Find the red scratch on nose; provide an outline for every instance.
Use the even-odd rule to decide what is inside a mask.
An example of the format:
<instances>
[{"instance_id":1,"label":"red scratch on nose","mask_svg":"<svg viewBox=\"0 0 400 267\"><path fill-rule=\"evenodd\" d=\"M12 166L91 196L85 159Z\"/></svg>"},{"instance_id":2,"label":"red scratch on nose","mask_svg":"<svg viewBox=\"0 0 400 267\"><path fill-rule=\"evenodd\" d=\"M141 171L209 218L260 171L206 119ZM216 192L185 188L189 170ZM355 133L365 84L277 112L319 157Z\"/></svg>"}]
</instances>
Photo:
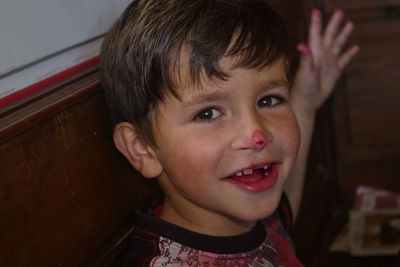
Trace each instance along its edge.
<instances>
[{"instance_id":1,"label":"red scratch on nose","mask_svg":"<svg viewBox=\"0 0 400 267\"><path fill-rule=\"evenodd\" d=\"M258 148L262 147L266 144L266 140L267 138L264 132L260 130L258 130L254 132L251 138L251 143L253 144L254 148Z\"/></svg>"}]
</instances>

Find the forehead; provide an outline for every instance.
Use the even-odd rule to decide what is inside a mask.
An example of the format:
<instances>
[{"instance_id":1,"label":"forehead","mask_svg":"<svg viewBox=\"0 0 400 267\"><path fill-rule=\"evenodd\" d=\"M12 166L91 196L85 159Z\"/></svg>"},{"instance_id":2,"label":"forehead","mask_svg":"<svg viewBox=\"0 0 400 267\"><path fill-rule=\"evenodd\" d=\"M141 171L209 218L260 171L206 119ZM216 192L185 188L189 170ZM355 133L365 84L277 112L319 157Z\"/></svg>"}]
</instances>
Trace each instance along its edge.
<instances>
[{"instance_id":1,"label":"forehead","mask_svg":"<svg viewBox=\"0 0 400 267\"><path fill-rule=\"evenodd\" d=\"M209 76L204 72L199 75L199 79L193 79L190 73L187 60L184 60L180 66L174 78L176 88L177 98L181 100L194 97L208 93L217 92L227 88L234 88L238 86L263 86L268 83L278 83L283 86L288 86L285 58L281 57L272 64L262 68L248 68L236 67L239 59L236 57L223 57L219 63L219 68L227 75L224 78Z\"/></svg>"}]
</instances>

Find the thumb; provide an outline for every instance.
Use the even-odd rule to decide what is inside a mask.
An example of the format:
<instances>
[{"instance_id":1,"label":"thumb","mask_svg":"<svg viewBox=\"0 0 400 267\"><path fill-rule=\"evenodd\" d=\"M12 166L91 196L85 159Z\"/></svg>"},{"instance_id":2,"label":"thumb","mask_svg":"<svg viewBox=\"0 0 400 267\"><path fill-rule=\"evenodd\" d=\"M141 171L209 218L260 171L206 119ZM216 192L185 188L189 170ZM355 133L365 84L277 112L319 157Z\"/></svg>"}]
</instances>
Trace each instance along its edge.
<instances>
[{"instance_id":1,"label":"thumb","mask_svg":"<svg viewBox=\"0 0 400 267\"><path fill-rule=\"evenodd\" d=\"M300 64L299 68L304 71L310 71L310 72L315 74L316 72L316 67L314 63L313 57L310 49L307 44L303 43L301 43L297 45L297 50L300 52L301 56L300 60Z\"/></svg>"}]
</instances>

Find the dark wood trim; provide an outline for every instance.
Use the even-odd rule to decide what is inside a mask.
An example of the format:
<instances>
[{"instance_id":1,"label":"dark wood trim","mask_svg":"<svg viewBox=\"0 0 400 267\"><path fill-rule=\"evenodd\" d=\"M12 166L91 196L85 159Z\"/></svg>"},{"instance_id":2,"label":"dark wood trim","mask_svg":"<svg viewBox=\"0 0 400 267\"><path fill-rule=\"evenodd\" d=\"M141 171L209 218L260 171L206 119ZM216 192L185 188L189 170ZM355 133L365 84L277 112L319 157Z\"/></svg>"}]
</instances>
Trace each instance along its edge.
<instances>
[{"instance_id":1,"label":"dark wood trim","mask_svg":"<svg viewBox=\"0 0 400 267\"><path fill-rule=\"evenodd\" d=\"M4 266L81 266L86 260L91 267L92 262L100 262L116 244L110 237L118 237L120 227L128 222L134 211L158 196L160 191L156 181L143 178L115 148L112 141L112 126L109 122L102 92L98 68L92 68L75 75L7 107L0 110L0 227L2 231L0 241L0 260Z\"/></svg>"},{"instance_id":2,"label":"dark wood trim","mask_svg":"<svg viewBox=\"0 0 400 267\"><path fill-rule=\"evenodd\" d=\"M10 105L0 109L0 144L9 140L51 117L96 93L100 90L101 86L98 71L98 66L95 66L72 76L62 81L39 92Z\"/></svg>"}]
</instances>

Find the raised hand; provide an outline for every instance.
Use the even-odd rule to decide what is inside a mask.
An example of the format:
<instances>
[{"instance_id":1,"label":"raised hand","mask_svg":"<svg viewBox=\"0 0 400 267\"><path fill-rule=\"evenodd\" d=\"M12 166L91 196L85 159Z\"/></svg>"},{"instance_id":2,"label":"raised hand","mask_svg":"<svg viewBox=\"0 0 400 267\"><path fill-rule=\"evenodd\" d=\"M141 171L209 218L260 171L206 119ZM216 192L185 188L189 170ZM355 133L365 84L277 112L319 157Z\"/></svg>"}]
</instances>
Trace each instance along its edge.
<instances>
[{"instance_id":1,"label":"raised hand","mask_svg":"<svg viewBox=\"0 0 400 267\"><path fill-rule=\"evenodd\" d=\"M285 191L292 207L294 218L296 218L300 205L309 150L311 142L314 125L315 115L317 110L331 94L334 87L345 66L348 64L359 51L359 47L355 45L343 52L341 52L349 36L354 28L353 22L348 22L342 27L340 26L345 14L342 10L338 10L334 13L324 31L322 33L322 20L320 11L316 9L312 11L308 44L300 43L297 47L301 54L300 64L295 76L291 90L290 100L300 128L301 136L301 141L297 159L294 168L285 185Z\"/></svg>"},{"instance_id":2,"label":"raised hand","mask_svg":"<svg viewBox=\"0 0 400 267\"><path fill-rule=\"evenodd\" d=\"M343 27L340 26L344 17L344 12L340 9L335 11L323 32L322 31L322 20L320 10L314 9L311 15L308 44L300 43L297 47L301 54L301 58L299 67L296 73L292 89L292 100L296 103L305 105L309 108L315 110L319 108L330 95L334 87L344 68L353 58L359 52L359 47L355 45L343 52L341 52L349 36L354 28L354 24L350 22L345 23Z\"/></svg>"}]
</instances>

